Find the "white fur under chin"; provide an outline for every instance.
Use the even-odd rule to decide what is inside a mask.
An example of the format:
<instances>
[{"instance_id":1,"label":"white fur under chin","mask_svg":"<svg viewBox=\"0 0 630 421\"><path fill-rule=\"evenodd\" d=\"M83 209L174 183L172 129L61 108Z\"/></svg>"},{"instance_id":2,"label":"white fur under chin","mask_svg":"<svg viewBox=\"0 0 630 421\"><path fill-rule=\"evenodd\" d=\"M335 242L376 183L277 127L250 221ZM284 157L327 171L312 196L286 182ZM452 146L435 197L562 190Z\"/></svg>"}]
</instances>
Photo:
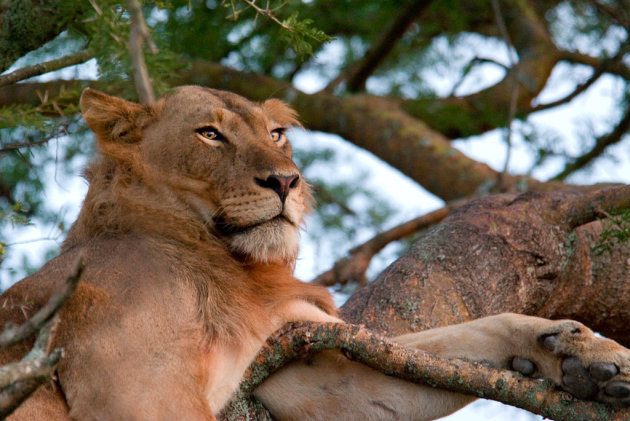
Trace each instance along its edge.
<instances>
[{"instance_id":1,"label":"white fur under chin","mask_svg":"<svg viewBox=\"0 0 630 421\"><path fill-rule=\"evenodd\" d=\"M236 234L230 236L228 241L231 249L237 253L247 255L257 262L266 263L277 261L292 261L296 259L299 249L299 238L298 229L285 221L279 220L273 220L267 223L253 227L245 232Z\"/></svg>"}]
</instances>

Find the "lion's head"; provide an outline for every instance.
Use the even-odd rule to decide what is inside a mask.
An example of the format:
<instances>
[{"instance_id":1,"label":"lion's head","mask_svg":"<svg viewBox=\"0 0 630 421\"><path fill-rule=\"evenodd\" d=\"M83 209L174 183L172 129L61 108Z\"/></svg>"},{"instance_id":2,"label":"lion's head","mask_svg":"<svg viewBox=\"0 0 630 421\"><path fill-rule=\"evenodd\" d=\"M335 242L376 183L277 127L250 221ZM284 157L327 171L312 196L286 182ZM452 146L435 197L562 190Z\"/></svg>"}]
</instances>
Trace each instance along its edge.
<instances>
[{"instance_id":1,"label":"lion's head","mask_svg":"<svg viewBox=\"0 0 630 421\"><path fill-rule=\"evenodd\" d=\"M90 231L92 236L103 232L144 230L166 232L184 231L192 225L202 225L209 235L220 239L232 253L259 262L292 261L298 253L298 231L309 202L308 187L292 160L292 150L284 131L298 124L295 112L279 100L271 99L261 103L253 103L236 94L194 86L183 86L151 105L140 105L90 89L84 91L81 102L84 118L97 137L99 149L103 156L87 171L91 184L80 218L68 239L78 236L79 232Z\"/></svg>"}]
</instances>

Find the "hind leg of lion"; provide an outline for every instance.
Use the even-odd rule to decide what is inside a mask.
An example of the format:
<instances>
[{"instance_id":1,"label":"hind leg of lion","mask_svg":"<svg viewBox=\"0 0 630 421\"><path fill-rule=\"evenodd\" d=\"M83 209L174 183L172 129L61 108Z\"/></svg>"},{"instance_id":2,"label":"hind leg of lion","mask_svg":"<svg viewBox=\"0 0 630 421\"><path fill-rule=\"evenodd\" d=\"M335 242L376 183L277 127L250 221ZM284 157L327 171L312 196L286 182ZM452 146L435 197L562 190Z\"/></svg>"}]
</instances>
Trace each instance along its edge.
<instances>
[{"instance_id":1,"label":"hind leg of lion","mask_svg":"<svg viewBox=\"0 0 630 421\"><path fill-rule=\"evenodd\" d=\"M446 357L455 357L487 362L496 367L518 370L532 376L551 379L566 390L582 398L630 405L630 351L613 341L596 337L588 328L577 322L568 320L556 321L514 314L501 314L462 324L396 337L394 341ZM399 420L428 420L447 415L473 401L472 397L411 384L379 373L360 364L345 359L338 353L330 351L317 355L309 360L296 362L275 374L256 390L255 394L277 419L290 419Z\"/></svg>"}]
</instances>

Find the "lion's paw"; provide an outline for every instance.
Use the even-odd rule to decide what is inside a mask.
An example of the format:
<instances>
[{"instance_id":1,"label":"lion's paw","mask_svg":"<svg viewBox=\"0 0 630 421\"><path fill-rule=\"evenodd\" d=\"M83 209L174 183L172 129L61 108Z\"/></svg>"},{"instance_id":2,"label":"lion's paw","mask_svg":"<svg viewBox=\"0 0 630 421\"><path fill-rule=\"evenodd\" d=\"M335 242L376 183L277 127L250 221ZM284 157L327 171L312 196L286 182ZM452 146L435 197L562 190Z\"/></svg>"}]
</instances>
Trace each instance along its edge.
<instances>
[{"instance_id":1,"label":"lion's paw","mask_svg":"<svg viewBox=\"0 0 630 421\"><path fill-rule=\"evenodd\" d=\"M580 323L573 321L559 321L548 327L537 338L539 344L548 352L561 363L562 376L559 386L573 395L581 399L595 400L612 404L626 406L630 406L630 351L614 341L595 336L592 331ZM512 365L515 370L529 376L536 372L536 364L532 361L519 357L512 359Z\"/></svg>"}]
</instances>

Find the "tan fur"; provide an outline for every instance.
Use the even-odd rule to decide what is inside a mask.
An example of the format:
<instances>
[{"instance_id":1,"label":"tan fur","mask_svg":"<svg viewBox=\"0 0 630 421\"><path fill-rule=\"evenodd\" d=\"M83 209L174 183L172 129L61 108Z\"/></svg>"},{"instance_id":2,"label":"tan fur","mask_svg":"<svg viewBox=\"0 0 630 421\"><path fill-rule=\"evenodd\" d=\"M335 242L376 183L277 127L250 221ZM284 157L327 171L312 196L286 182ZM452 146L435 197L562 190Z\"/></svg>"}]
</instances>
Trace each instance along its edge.
<instances>
[{"instance_id":1,"label":"tan fur","mask_svg":"<svg viewBox=\"0 0 630 421\"><path fill-rule=\"evenodd\" d=\"M331 298L325 289L298 281L292 274L298 249L298 231L311 200L308 188L291 159L291 145L281 136L273 141L270 133L299 124L294 111L277 99L256 104L232 93L191 86L179 88L153 105L139 105L87 89L81 99L84 118L97 137L99 154L86 171L90 186L80 214L58 256L33 275L10 288L0 299L0 323L21 323L43 305L64 280L79 253L86 253L86 269L79 287L64 308L53 345L65 349L56 381L41 388L13 415L12 419L140 420L212 420L236 388L242 374L268 336L288 320L338 321ZM469 402L471 398L409 384L377 373L328 351L308 362L294 363L273 376L255 392L279 419L427 419L446 414ZM568 335L562 355L548 352L537 343L539 336L554 329L574 329L575 325L514 315L502 315L461 325L395 338L400 342L444 355L484 360L504 368L514 354L535 360L541 374L560 382L562 356L574 355L588 361L614 360L627 376L627 351L616 344L594 338L585 327L578 340ZM31 344L25 343L0 351L0 364L21 358ZM282 192L272 181L273 176L293 180Z\"/></svg>"}]
</instances>

